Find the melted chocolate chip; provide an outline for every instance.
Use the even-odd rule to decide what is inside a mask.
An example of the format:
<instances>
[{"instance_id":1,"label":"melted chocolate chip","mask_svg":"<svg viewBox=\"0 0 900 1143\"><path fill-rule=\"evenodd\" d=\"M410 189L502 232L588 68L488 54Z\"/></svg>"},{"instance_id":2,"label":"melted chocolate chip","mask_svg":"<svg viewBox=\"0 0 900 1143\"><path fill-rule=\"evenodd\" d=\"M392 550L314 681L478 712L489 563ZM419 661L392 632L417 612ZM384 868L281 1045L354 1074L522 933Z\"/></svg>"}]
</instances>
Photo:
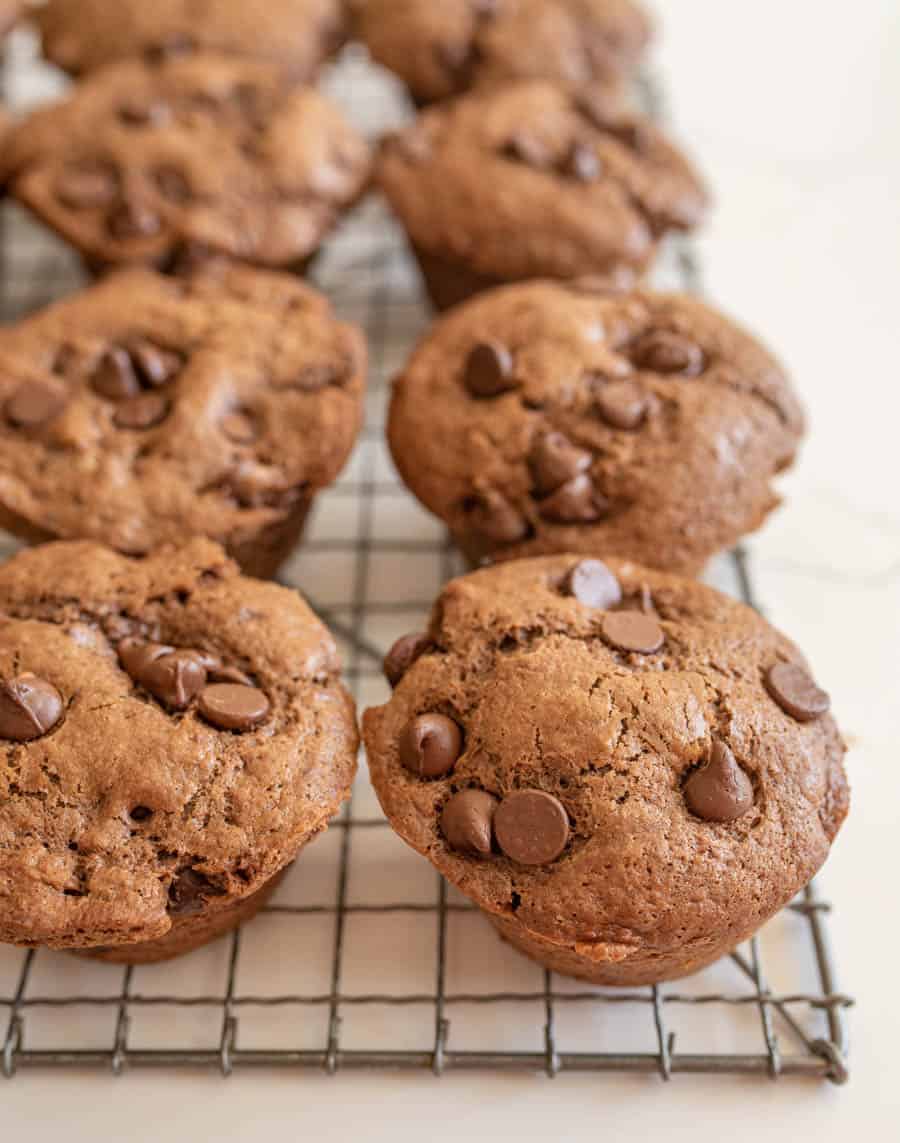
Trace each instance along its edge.
<instances>
[{"instance_id":1,"label":"melted chocolate chip","mask_svg":"<svg viewBox=\"0 0 900 1143\"><path fill-rule=\"evenodd\" d=\"M150 208L139 203L126 199L111 212L107 220L107 227L111 236L118 241L129 241L154 237L161 229L160 219Z\"/></svg>"},{"instance_id":2,"label":"melted chocolate chip","mask_svg":"<svg viewBox=\"0 0 900 1143\"><path fill-rule=\"evenodd\" d=\"M126 350L120 347L113 347L103 353L91 379L92 388L100 395L110 400L119 401L135 396L140 392L140 384L133 365L131 357Z\"/></svg>"},{"instance_id":3,"label":"melted chocolate chip","mask_svg":"<svg viewBox=\"0 0 900 1143\"><path fill-rule=\"evenodd\" d=\"M502 544L513 543L524 538L530 529L527 520L509 501L503 494L492 489L481 489L467 501L466 508L471 526L477 533L493 543Z\"/></svg>"},{"instance_id":4,"label":"melted chocolate chip","mask_svg":"<svg viewBox=\"0 0 900 1143\"><path fill-rule=\"evenodd\" d=\"M596 559L585 559L574 565L563 580L562 587L565 594L573 596L578 602L590 607L601 609L609 609L618 605L622 598L621 586L606 564Z\"/></svg>"},{"instance_id":5,"label":"melted chocolate chip","mask_svg":"<svg viewBox=\"0 0 900 1143\"><path fill-rule=\"evenodd\" d=\"M534 439L528 457L528 462L537 495L547 495L590 468L593 459L591 453L573 444L563 433L556 431L539 433Z\"/></svg>"},{"instance_id":6,"label":"melted chocolate chip","mask_svg":"<svg viewBox=\"0 0 900 1143\"><path fill-rule=\"evenodd\" d=\"M184 710L207 683L207 671L192 651L177 650L158 656L144 666L139 675L138 681L164 705L169 709Z\"/></svg>"},{"instance_id":7,"label":"melted chocolate chip","mask_svg":"<svg viewBox=\"0 0 900 1143\"><path fill-rule=\"evenodd\" d=\"M269 714L270 704L265 694L259 688L230 683L215 683L206 687L200 694L198 705L199 712L205 719L217 728L240 732L251 729L263 722Z\"/></svg>"},{"instance_id":8,"label":"melted chocolate chip","mask_svg":"<svg viewBox=\"0 0 900 1143\"><path fill-rule=\"evenodd\" d=\"M484 790L466 789L453 795L443 808L440 819L441 830L450 848L458 852L482 856L490 855L492 847L492 820L499 800Z\"/></svg>"},{"instance_id":9,"label":"melted chocolate chip","mask_svg":"<svg viewBox=\"0 0 900 1143\"><path fill-rule=\"evenodd\" d=\"M458 724L446 716L435 713L425 713L410 720L403 729L398 743L400 760L407 770L419 777L432 778L445 776L452 771L463 750L463 734Z\"/></svg>"},{"instance_id":10,"label":"melted chocolate chip","mask_svg":"<svg viewBox=\"0 0 900 1143\"><path fill-rule=\"evenodd\" d=\"M155 388L168 383L178 374L183 366L183 359L178 353L162 348L146 339L140 339L133 342L130 347L131 358L142 380L147 386Z\"/></svg>"},{"instance_id":11,"label":"melted chocolate chip","mask_svg":"<svg viewBox=\"0 0 900 1143\"><path fill-rule=\"evenodd\" d=\"M493 823L498 844L503 853L512 860L522 865L542 865L554 861L565 849L569 836L569 822L565 809L558 799L552 795L537 789L515 790L501 801L494 814Z\"/></svg>"},{"instance_id":12,"label":"melted chocolate chip","mask_svg":"<svg viewBox=\"0 0 900 1143\"><path fill-rule=\"evenodd\" d=\"M744 815L753 805L753 788L750 779L737 763L731 750L726 744L718 740L713 743L708 763L689 777L684 786L684 794L687 805L691 812L704 820L722 822L732 821Z\"/></svg>"},{"instance_id":13,"label":"melted chocolate chip","mask_svg":"<svg viewBox=\"0 0 900 1143\"><path fill-rule=\"evenodd\" d=\"M539 138L531 133L525 131L521 131L513 135L503 148L503 154L507 157L537 169L545 169L553 166L553 155L545 143Z\"/></svg>"},{"instance_id":14,"label":"melted chocolate chip","mask_svg":"<svg viewBox=\"0 0 900 1143\"><path fill-rule=\"evenodd\" d=\"M587 183L595 182L601 177L603 170L603 165L594 148L587 144L575 143L566 157L560 168L561 173L582 182Z\"/></svg>"},{"instance_id":15,"label":"melted chocolate chip","mask_svg":"<svg viewBox=\"0 0 900 1143\"><path fill-rule=\"evenodd\" d=\"M582 473L568 481L538 503L540 513L543 518L555 523L591 523L601 518L609 510L609 502L596 490L589 474Z\"/></svg>"},{"instance_id":16,"label":"melted chocolate chip","mask_svg":"<svg viewBox=\"0 0 900 1143\"><path fill-rule=\"evenodd\" d=\"M191 200L192 194L190 183L184 173L172 166L164 166L157 169L153 175L153 180L163 197L174 204L181 205Z\"/></svg>"},{"instance_id":17,"label":"melted chocolate chip","mask_svg":"<svg viewBox=\"0 0 900 1143\"><path fill-rule=\"evenodd\" d=\"M56 196L65 206L78 210L96 209L108 207L117 199L119 191L119 178L114 168L105 164L98 163L78 165L65 169L59 176L55 185Z\"/></svg>"},{"instance_id":18,"label":"melted chocolate chip","mask_svg":"<svg viewBox=\"0 0 900 1143\"><path fill-rule=\"evenodd\" d=\"M428 651L433 645L427 632L419 632L405 635L399 638L392 646L383 660L383 668L385 676L391 687L395 687L416 660Z\"/></svg>"},{"instance_id":19,"label":"melted chocolate chip","mask_svg":"<svg viewBox=\"0 0 900 1143\"><path fill-rule=\"evenodd\" d=\"M189 868L180 871L170 885L168 893L168 912L175 916L189 916L199 914L204 908L208 897L222 896L226 891L212 882L208 877L194 869Z\"/></svg>"},{"instance_id":20,"label":"melted chocolate chip","mask_svg":"<svg viewBox=\"0 0 900 1143\"><path fill-rule=\"evenodd\" d=\"M623 380L608 382L600 387L596 399L596 406L600 416L606 424L613 428L626 431L633 430L640 426L646 415L648 404L648 395L635 381Z\"/></svg>"},{"instance_id":21,"label":"melted chocolate chip","mask_svg":"<svg viewBox=\"0 0 900 1143\"><path fill-rule=\"evenodd\" d=\"M55 419L62 411L68 402L68 391L65 387L42 381L29 381L21 384L6 402L5 409L6 419L16 427L26 429L39 427Z\"/></svg>"},{"instance_id":22,"label":"melted chocolate chip","mask_svg":"<svg viewBox=\"0 0 900 1143\"><path fill-rule=\"evenodd\" d=\"M51 683L30 672L24 672L9 680L0 682L0 738L20 742L27 742L43 736L57 724L62 716L64 704L61 694Z\"/></svg>"},{"instance_id":23,"label":"melted chocolate chip","mask_svg":"<svg viewBox=\"0 0 900 1143\"><path fill-rule=\"evenodd\" d=\"M688 337L674 331L661 329L651 331L643 335L632 348L631 359L637 368L648 371L666 375L681 375L687 377L695 377L702 373L706 365L705 355L701 347Z\"/></svg>"},{"instance_id":24,"label":"melted chocolate chip","mask_svg":"<svg viewBox=\"0 0 900 1143\"><path fill-rule=\"evenodd\" d=\"M518 384L514 377L514 360L508 348L501 343L494 341L478 343L470 353L466 361L464 372L464 384L472 396L478 398L492 398L516 388Z\"/></svg>"},{"instance_id":25,"label":"melted chocolate chip","mask_svg":"<svg viewBox=\"0 0 900 1143\"><path fill-rule=\"evenodd\" d=\"M781 662L770 667L764 676L766 688L771 696L786 713L797 720L803 722L811 721L827 713L830 707L830 699L827 693L818 686L806 670L795 664Z\"/></svg>"},{"instance_id":26,"label":"melted chocolate chip","mask_svg":"<svg viewBox=\"0 0 900 1143\"><path fill-rule=\"evenodd\" d=\"M236 410L225 415L220 422L220 429L227 438L237 444L250 444L255 440L258 434L258 427L252 415L246 411Z\"/></svg>"},{"instance_id":27,"label":"melted chocolate chip","mask_svg":"<svg viewBox=\"0 0 900 1143\"><path fill-rule=\"evenodd\" d=\"M604 616L601 629L604 639L614 647L622 651L640 654L653 654L660 650L665 641L665 633L656 619L639 611L626 610L610 612Z\"/></svg>"},{"instance_id":28,"label":"melted chocolate chip","mask_svg":"<svg viewBox=\"0 0 900 1143\"><path fill-rule=\"evenodd\" d=\"M144 393L129 399L118 406L114 415L114 422L118 428L129 430L146 430L154 427L163 421L169 412L169 401L158 393Z\"/></svg>"}]
</instances>

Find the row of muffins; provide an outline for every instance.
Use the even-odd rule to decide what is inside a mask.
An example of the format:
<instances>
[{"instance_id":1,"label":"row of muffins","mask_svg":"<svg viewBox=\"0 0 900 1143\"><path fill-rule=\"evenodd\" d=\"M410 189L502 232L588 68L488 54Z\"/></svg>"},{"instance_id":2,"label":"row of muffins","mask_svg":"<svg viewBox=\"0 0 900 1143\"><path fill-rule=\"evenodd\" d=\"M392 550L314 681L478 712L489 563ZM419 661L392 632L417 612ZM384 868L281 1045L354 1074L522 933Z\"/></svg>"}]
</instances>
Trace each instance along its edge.
<instances>
[{"instance_id":1,"label":"row of muffins","mask_svg":"<svg viewBox=\"0 0 900 1143\"><path fill-rule=\"evenodd\" d=\"M182 263L180 277L130 269L0 334L5 428L11 435L9 524L29 541L68 534L99 538L131 556L89 543L39 546L0 567L0 733L10 744L0 817L0 937L20 943L84 948L109 959L137 961L182 953L252 914L300 848L322 830L348 791L355 764L356 721L329 635L293 592L243 578L216 546L184 535L213 535L254 574L269 575L295 540L315 492L336 475L358 427L365 370L362 339L305 286L281 275L199 257L179 228L177 244L152 245L154 267ZM564 555L505 562L447 585L426 631L401 640L385 662L395 697L365 717L369 769L395 829L486 911L506 938L549 967L605 983L635 983L684 975L733 947L800 888L821 863L848 807L840 738L799 651L754 614L703 586L618 560ZM389 437L400 472L474 560L554 552L611 553L687 572L758 523L772 503L770 478L790 461L803 425L798 405L776 363L747 335L694 300L623 289L667 228L697 217L703 192L664 150L651 128L594 90L589 112L571 74L544 83L498 88L428 112L410 131L384 145L383 181L412 238L438 304L509 279L549 274L566 282L505 287L447 315L424 340L395 388ZM256 132L271 130L276 106L239 91L232 71L212 113L197 96L208 68L180 42L173 61L123 63L134 78L194 75L173 101L179 133L197 117L209 143L256 158ZM410 5L389 26L401 41L421 16L456 87L493 77L505 21L526 3ZM169 160L168 149L127 137L120 168L84 171L106 239L140 153ZM562 270L477 261L483 245L505 258L512 234ZM496 226L464 237L482 165ZM119 116L128 85L102 70L96 103ZM542 5L559 32L575 8L623 12L630 5L561 3ZM50 167L81 120L74 112L64 128L47 128ZM292 119L264 153L281 158L302 127ZM331 163L340 151L335 123L320 133ZM298 221L278 198L280 236ZM562 203L542 236L542 218L558 196ZM41 158L34 185L52 186Z\"/></svg>"}]
</instances>

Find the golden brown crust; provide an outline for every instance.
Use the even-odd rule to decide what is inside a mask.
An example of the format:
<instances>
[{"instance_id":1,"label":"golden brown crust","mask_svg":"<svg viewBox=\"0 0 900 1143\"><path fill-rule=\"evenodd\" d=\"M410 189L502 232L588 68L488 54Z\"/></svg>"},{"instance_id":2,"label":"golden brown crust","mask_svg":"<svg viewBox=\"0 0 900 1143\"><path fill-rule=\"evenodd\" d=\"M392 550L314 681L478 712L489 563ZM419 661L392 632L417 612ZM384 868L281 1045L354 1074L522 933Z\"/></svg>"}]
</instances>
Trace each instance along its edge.
<instances>
[{"instance_id":1,"label":"golden brown crust","mask_svg":"<svg viewBox=\"0 0 900 1143\"><path fill-rule=\"evenodd\" d=\"M340 664L333 640L295 591L242 577L216 544L199 540L136 561L89 542L51 544L21 553L0 567L0 674L5 679L28 671L50 682L63 696L65 717L47 733L27 743L5 742L0 772L0 940L55 947L110 946L163 938L178 916L209 917L262 889L328 821L348 794L356 764L357 732L352 699L339 681ZM213 654L248 677L269 701L269 715L261 725L238 734L220 730L202 718L195 700L179 711L168 708L124 671L117 653L125 637Z\"/></svg>"},{"instance_id":2,"label":"golden brown crust","mask_svg":"<svg viewBox=\"0 0 900 1143\"><path fill-rule=\"evenodd\" d=\"M801 723L785 713L764 687L763 673L776 661L804 664L798 649L754 612L704 585L608 559L625 597L615 608L647 608L664 632L664 646L653 654L628 654L610 647L603 620L613 612L581 603L566 592L567 576L579 558L569 555L505 563L450 582L435 605L429 632L433 645L410 666L387 704L364 713L364 733L371 776L386 814L399 835L499 923L504 934L551 968L607 983L641 983L681 975L731 949L799 891L822 864L848 807L842 740L829 714ZM476 857L451 850L440 829L441 810L452 792L472 786L502 800L514 790L539 789L562 802L571 825L563 855L543 865L523 866L497 851ZM687 806L682 785L708 759L713 742L726 743L754 788L753 806L732 821L702 820ZM455 720L465 736L465 750L448 776L425 781L402 766L397 743L411 716L436 711Z\"/></svg>"},{"instance_id":3,"label":"golden brown crust","mask_svg":"<svg viewBox=\"0 0 900 1143\"><path fill-rule=\"evenodd\" d=\"M257 58L274 63L300 80L313 80L323 60L341 46L346 28L341 0L267 0L261 5L222 0L205 0L201 6L186 0L115 0L52 0L36 12L46 58L74 75L82 75L127 56L151 56L205 51Z\"/></svg>"},{"instance_id":4,"label":"golden brown crust","mask_svg":"<svg viewBox=\"0 0 900 1143\"><path fill-rule=\"evenodd\" d=\"M359 329L337 321L324 297L293 277L220 264L180 281L145 270L123 271L0 332L0 512L4 525L26 539L91 537L127 552L142 553L161 543L204 534L226 545L243 565L267 575L296 536L312 497L334 480L351 451L362 417L367 352ZM167 400L167 416L145 429L122 428L118 420L129 401L107 391L101 369L111 354L131 350L130 380L147 345L174 357L175 373L153 392ZM23 427L10 419L17 393L52 385L64 402L58 414L43 424Z\"/></svg>"},{"instance_id":5,"label":"golden brown crust","mask_svg":"<svg viewBox=\"0 0 900 1143\"><path fill-rule=\"evenodd\" d=\"M0 182L97 266L141 264L165 267L196 247L265 266L294 268L308 261L339 217L367 189L370 150L340 111L315 89L298 85L264 63L215 55L198 55L172 59L155 67L133 59L114 64L80 82L64 100L33 112L11 132L0 158Z\"/></svg>"},{"instance_id":6,"label":"golden brown crust","mask_svg":"<svg viewBox=\"0 0 900 1143\"><path fill-rule=\"evenodd\" d=\"M768 352L747 333L696 299L641 291L596 293L547 282L518 285L486 294L446 315L422 341L394 386L389 421L390 448L403 479L426 507L443 519L472 559L516 557L562 551L611 552L669 570L696 573L713 554L759 526L776 501L772 478L792 461L803 430L803 414L787 378ZM547 489L536 488L533 451L539 437L552 429L585 454L594 494L603 501L593 520L561 520ZM474 396L466 386L466 365L473 348L487 342L504 346L513 360L510 387L495 397ZM665 362L646 361L648 337L660 331L677 335L694 355L686 372L660 372ZM608 421L602 402L625 381L647 402L638 424L624 429ZM484 504L499 497L519 527L497 531L486 524Z\"/></svg>"}]
</instances>

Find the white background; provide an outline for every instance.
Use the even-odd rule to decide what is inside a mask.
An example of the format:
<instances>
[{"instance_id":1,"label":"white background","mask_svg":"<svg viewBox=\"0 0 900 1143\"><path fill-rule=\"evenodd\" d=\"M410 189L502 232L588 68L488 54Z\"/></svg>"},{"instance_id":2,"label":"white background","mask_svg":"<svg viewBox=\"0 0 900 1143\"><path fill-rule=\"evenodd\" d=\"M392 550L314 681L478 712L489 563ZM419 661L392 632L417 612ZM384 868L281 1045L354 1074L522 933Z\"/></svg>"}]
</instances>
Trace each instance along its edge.
<instances>
[{"instance_id":1,"label":"white background","mask_svg":"<svg viewBox=\"0 0 900 1143\"><path fill-rule=\"evenodd\" d=\"M813 430L798 470L784 483L788 505L752 544L757 580L772 618L804 645L850 739L854 807L823 879L836 910L831 926L843 986L859 1001L851 1016L851 1081L844 1089L811 1082L695 1078L557 1077L339 1075L243 1073L229 1079L191 1074L131 1074L117 1080L98 1075L23 1073L0 1087L0 1127L5 1138L88 1140L275 1139L321 1134L330 1139L443 1140L511 1135L520 1140L555 1138L703 1139L897 1139L899 1053L897 878L900 792L900 584L898 267L900 263L900 4L895 0L865 0L850 6L831 0L756 0L752 3L672 0L658 4L665 26L657 60L674 102L679 129L702 163L715 190L718 207L702 243L710 291L721 305L762 334L787 362L810 408Z\"/></svg>"}]
</instances>

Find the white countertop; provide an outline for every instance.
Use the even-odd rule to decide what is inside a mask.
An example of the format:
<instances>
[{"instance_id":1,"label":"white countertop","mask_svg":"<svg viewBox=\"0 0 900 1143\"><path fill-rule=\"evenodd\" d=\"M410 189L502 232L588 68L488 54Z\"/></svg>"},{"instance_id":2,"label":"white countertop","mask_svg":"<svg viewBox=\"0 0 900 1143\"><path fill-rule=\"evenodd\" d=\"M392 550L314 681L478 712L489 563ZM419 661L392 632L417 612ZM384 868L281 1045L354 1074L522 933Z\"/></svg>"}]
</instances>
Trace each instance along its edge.
<instances>
[{"instance_id":1,"label":"white countertop","mask_svg":"<svg viewBox=\"0 0 900 1143\"><path fill-rule=\"evenodd\" d=\"M896 837L900 823L900 523L898 273L900 260L900 7L895 0L870 0L851 6L800 0L757 0L752 4L670 0L656 4L665 22L657 63L665 76L679 129L707 172L719 205L701 245L709 291L722 307L764 336L789 365L811 412L811 435L797 470L784 483L786 506L750 544L757 583L771 618L803 646L828 690L849 741L854 807L821 881L836 909L830 923L841 987L858 998L851 1015L851 1080L844 1088L809 1081L676 1077L667 1085L656 1077L586 1076L394 1075L243 1072L232 1077L146 1072L114 1079L96 1074L24 1072L0 1087L0 1129L4 1137L41 1141L260 1139L291 1137L435 1142L466 1137L645 1139L829 1140L897 1138L900 1088L893 1066L898 1056Z\"/></svg>"}]
</instances>

